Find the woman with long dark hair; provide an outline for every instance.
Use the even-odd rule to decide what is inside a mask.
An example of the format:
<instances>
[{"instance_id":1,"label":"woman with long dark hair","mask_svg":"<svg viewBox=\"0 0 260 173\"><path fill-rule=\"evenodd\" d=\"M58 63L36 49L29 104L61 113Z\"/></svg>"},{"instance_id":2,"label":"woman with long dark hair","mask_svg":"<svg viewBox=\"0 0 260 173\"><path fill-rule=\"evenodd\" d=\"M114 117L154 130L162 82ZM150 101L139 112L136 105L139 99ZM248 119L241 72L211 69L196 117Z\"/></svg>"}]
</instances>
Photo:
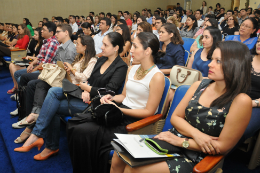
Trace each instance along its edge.
<instances>
[{"instance_id":1,"label":"woman with long dark hair","mask_svg":"<svg viewBox=\"0 0 260 173\"><path fill-rule=\"evenodd\" d=\"M23 18L23 23L26 24L26 25L29 30L31 34L31 36L34 36L34 30L33 32L31 21L30 23L29 19L25 18Z\"/></svg>"},{"instance_id":2,"label":"woman with long dark hair","mask_svg":"<svg viewBox=\"0 0 260 173\"><path fill-rule=\"evenodd\" d=\"M180 32L181 37L184 37L193 38L193 37L199 29L197 26L197 21L194 15L189 15L187 18L187 19L183 27Z\"/></svg>"},{"instance_id":3,"label":"woman with long dark hair","mask_svg":"<svg viewBox=\"0 0 260 173\"><path fill-rule=\"evenodd\" d=\"M208 79L196 82L192 85L176 108L171 117L171 122L174 127L171 131L162 132L154 138L170 143L172 145L183 148L182 153L192 149L193 155L198 159L194 160L184 153L182 157L174 158L165 161L143 166L131 168L114 153L112 160L111 173L134 172L165 173L192 172L194 166L202 160L205 156L210 155L221 154L226 155L237 143L243 134L249 122L252 109L252 99L246 94L250 86L251 57L250 52L246 45L239 42L230 41L226 42L218 42L212 56L212 60L209 66L209 72Z\"/></svg>"},{"instance_id":4,"label":"woman with long dark hair","mask_svg":"<svg viewBox=\"0 0 260 173\"><path fill-rule=\"evenodd\" d=\"M94 33L94 31L91 24L87 22L86 22L82 24L81 27L84 34L85 35L87 35L92 36Z\"/></svg>"}]
</instances>

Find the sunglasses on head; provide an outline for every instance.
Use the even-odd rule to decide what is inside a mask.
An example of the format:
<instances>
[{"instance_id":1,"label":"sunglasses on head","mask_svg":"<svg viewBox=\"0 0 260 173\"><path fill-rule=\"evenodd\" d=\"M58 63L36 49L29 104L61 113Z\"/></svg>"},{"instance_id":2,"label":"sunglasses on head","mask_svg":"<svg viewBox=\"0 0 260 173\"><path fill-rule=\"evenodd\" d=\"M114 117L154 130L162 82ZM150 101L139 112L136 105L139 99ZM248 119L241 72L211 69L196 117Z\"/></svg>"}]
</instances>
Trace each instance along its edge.
<instances>
[{"instance_id":1,"label":"sunglasses on head","mask_svg":"<svg viewBox=\"0 0 260 173\"><path fill-rule=\"evenodd\" d=\"M100 98L105 95L110 94L111 96L115 96L115 92L110 90L108 90L105 88L99 88L97 91L100 97Z\"/></svg>"}]
</instances>

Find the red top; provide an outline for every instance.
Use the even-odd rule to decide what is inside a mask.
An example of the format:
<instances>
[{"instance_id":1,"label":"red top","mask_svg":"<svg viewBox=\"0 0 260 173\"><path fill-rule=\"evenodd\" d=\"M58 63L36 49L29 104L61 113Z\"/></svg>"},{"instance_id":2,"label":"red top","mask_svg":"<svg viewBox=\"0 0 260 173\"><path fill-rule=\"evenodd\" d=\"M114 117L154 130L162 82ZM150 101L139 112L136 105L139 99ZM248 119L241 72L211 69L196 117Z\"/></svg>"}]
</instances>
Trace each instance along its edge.
<instances>
[{"instance_id":1,"label":"red top","mask_svg":"<svg viewBox=\"0 0 260 173\"><path fill-rule=\"evenodd\" d=\"M132 20L131 19L127 19L126 22L127 26L132 26Z\"/></svg>"},{"instance_id":2,"label":"red top","mask_svg":"<svg viewBox=\"0 0 260 173\"><path fill-rule=\"evenodd\" d=\"M27 49L27 48L29 41L30 40L28 35L25 35L23 38L19 39L18 40L15 46L15 48L23 49Z\"/></svg>"}]
</instances>

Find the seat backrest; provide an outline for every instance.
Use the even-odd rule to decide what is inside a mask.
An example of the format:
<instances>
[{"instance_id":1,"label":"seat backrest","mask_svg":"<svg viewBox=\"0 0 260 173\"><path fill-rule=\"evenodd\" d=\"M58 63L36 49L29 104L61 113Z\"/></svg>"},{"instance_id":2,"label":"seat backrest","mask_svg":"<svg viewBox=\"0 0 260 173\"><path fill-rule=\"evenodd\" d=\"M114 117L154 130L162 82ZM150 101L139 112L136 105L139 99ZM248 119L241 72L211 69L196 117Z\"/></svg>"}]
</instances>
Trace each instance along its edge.
<instances>
[{"instance_id":1,"label":"seat backrest","mask_svg":"<svg viewBox=\"0 0 260 173\"><path fill-rule=\"evenodd\" d=\"M229 37L234 36L232 35L227 35L225 38L226 41Z\"/></svg>"},{"instance_id":2,"label":"seat backrest","mask_svg":"<svg viewBox=\"0 0 260 173\"><path fill-rule=\"evenodd\" d=\"M185 50L187 50L190 54L190 47L191 47L195 40L196 39L191 38L183 37L182 38L184 42L183 46Z\"/></svg>"},{"instance_id":3,"label":"seat backrest","mask_svg":"<svg viewBox=\"0 0 260 173\"><path fill-rule=\"evenodd\" d=\"M170 121L172 115L175 109L186 93L190 86L191 85L182 85L178 87L175 92L173 100L170 106L170 109L169 109L167 117L165 121L165 124L162 131L167 131L173 127Z\"/></svg>"},{"instance_id":4,"label":"seat backrest","mask_svg":"<svg viewBox=\"0 0 260 173\"><path fill-rule=\"evenodd\" d=\"M125 80L124 82L117 92L117 94L122 94L123 89L125 84Z\"/></svg>"},{"instance_id":5,"label":"seat backrest","mask_svg":"<svg viewBox=\"0 0 260 173\"><path fill-rule=\"evenodd\" d=\"M168 94L171 86L171 82L169 78L165 76L165 85L162 98L161 99L158 110L156 114L162 114L166 103L167 97Z\"/></svg>"}]
</instances>

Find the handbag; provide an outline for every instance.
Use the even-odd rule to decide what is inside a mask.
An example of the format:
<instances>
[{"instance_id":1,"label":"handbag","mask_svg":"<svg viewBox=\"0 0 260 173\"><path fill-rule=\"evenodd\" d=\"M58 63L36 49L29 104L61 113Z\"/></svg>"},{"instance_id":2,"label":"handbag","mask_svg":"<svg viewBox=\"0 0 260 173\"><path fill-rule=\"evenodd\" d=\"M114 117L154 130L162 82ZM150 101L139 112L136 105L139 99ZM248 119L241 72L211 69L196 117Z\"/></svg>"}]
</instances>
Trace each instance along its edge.
<instances>
[{"instance_id":1,"label":"handbag","mask_svg":"<svg viewBox=\"0 0 260 173\"><path fill-rule=\"evenodd\" d=\"M62 81L62 84L63 92L68 95L81 99L82 99L82 94L83 90L78 86L70 82L68 79L64 78Z\"/></svg>"},{"instance_id":2,"label":"handbag","mask_svg":"<svg viewBox=\"0 0 260 173\"><path fill-rule=\"evenodd\" d=\"M177 86L184 85L190 85L197 81L199 81L203 79L202 74L200 71L193 69L182 66L176 65L174 65L170 73L170 77L172 84Z\"/></svg>"},{"instance_id":3,"label":"handbag","mask_svg":"<svg viewBox=\"0 0 260 173\"><path fill-rule=\"evenodd\" d=\"M66 74L66 71L58 66L59 65L47 63L42 65L43 69L41 73L38 78L44 81L50 85L50 86L55 87L62 87L62 81L64 78Z\"/></svg>"}]
</instances>

